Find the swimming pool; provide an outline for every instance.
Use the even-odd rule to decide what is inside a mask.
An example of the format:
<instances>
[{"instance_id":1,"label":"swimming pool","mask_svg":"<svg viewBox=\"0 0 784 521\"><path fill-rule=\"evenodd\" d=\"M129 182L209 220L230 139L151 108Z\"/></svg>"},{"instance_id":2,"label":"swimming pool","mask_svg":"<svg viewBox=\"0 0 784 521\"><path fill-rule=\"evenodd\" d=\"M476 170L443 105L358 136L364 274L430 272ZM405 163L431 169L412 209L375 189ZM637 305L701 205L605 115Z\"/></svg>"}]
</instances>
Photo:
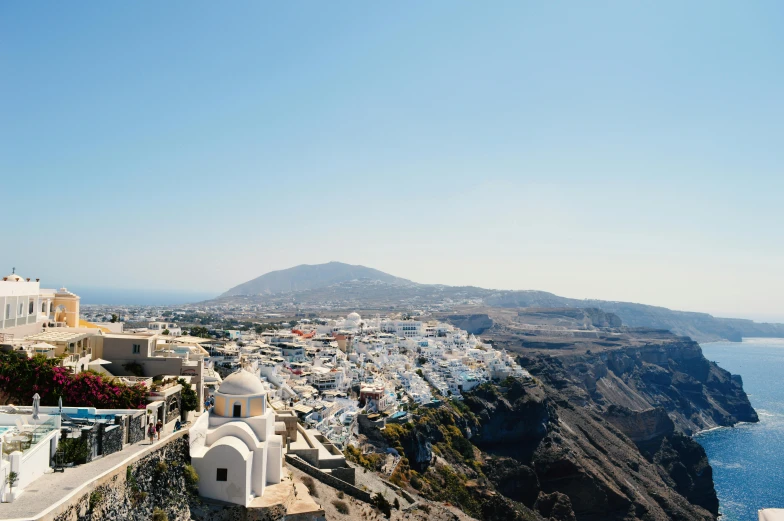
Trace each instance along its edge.
<instances>
[{"instance_id":1,"label":"swimming pool","mask_svg":"<svg viewBox=\"0 0 784 521\"><path fill-rule=\"evenodd\" d=\"M11 427L5 426L0 426L0 437L2 437L5 433L11 429Z\"/></svg>"}]
</instances>

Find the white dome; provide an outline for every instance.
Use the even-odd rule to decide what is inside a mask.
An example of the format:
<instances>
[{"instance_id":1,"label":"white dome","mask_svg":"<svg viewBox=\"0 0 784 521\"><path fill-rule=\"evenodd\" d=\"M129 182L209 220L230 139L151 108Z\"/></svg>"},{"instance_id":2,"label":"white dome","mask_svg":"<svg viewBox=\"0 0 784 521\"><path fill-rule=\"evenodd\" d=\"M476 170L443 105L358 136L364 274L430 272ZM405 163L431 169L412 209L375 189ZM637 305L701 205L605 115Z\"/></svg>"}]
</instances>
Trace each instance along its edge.
<instances>
[{"instance_id":1,"label":"white dome","mask_svg":"<svg viewBox=\"0 0 784 521\"><path fill-rule=\"evenodd\" d=\"M9 275L6 277L7 281L23 281L24 279L20 276L14 273L10 275Z\"/></svg>"},{"instance_id":2,"label":"white dome","mask_svg":"<svg viewBox=\"0 0 784 521\"><path fill-rule=\"evenodd\" d=\"M354 312L352 312L347 316L346 320L351 322L358 323L361 321L361 317L358 313Z\"/></svg>"},{"instance_id":3,"label":"white dome","mask_svg":"<svg viewBox=\"0 0 784 521\"><path fill-rule=\"evenodd\" d=\"M217 392L226 395L234 395L243 396L264 394L266 390L259 377L246 370L242 369L233 373L226 378L220 386Z\"/></svg>"}]
</instances>

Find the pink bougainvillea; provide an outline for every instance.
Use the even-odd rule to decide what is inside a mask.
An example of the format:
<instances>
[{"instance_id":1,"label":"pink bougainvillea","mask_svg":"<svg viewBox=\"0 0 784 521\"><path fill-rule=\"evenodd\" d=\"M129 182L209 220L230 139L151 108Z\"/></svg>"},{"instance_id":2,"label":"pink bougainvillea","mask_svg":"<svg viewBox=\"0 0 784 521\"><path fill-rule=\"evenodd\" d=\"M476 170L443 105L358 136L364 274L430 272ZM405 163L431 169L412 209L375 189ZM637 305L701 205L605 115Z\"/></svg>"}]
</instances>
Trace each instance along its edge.
<instances>
[{"instance_id":1,"label":"pink bougainvillea","mask_svg":"<svg viewBox=\"0 0 784 521\"><path fill-rule=\"evenodd\" d=\"M142 384L130 386L115 383L105 379L99 374L89 371L74 375L68 368L62 366L60 359L47 358L39 355L32 358L14 353L0 353L0 403L12 403L23 405L32 404L32 396L37 392L41 398L41 405L48 406L57 405L61 396L65 406L89 406L99 408L124 409L145 408L149 390Z\"/></svg>"}]
</instances>

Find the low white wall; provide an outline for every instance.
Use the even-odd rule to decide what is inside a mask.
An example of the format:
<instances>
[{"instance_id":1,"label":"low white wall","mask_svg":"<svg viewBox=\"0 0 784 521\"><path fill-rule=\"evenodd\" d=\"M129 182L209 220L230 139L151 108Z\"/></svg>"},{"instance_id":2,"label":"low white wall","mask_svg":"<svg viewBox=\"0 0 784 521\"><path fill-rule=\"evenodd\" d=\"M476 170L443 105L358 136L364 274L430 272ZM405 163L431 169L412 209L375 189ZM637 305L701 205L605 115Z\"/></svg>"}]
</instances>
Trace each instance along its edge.
<instances>
[{"instance_id":1,"label":"low white wall","mask_svg":"<svg viewBox=\"0 0 784 521\"><path fill-rule=\"evenodd\" d=\"M20 478L17 486L21 491L51 468L51 451L52 439L59 439L59 431L52 431L37 444L26 453L22 455L19 473Z\"/></svg>"}]
</instances>

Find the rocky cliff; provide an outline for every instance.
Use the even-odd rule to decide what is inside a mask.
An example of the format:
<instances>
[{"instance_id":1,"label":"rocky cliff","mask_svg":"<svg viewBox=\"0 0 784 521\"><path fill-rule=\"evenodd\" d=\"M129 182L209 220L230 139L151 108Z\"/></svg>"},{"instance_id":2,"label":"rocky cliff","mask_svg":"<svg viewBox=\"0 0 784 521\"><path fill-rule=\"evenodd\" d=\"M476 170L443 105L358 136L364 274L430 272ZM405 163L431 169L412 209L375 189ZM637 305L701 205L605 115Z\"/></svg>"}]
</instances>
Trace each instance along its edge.
<instances>
[{"instance_id":1,"label":"rocky cliff","mask_svg":"<svg viewBox=\"0 0 784 521\"><path fill-rule=\"evenodd\" d=\"M403 425L387 425L383 431L365 432L383 450L392 447L405 456L392 478L431 499L456 504L475 517L486 520L624 521L641 520L714 521L718 515L718 500L713 486L712 471L703 448L686 434L718 425L731 425L739 421L757 421L738 379L704 358L698 345L688 340L658 333L623 348L595 352L533 352L520 360L537 378L533 381L507 380L500 385L487 383L464 395L464 402L447 401L437 409L416 409L413 422Z\"/></svg>"},{"instance_id":2,"label":"rocky cliff","mask_svg":"<svg viewBox=\"0 0 784 521\"><path fill-rule=\"evenodd\" d=\"M740 422L757 422L758 418L745 393L739 379L704 357L699 344L687 338L665 335L638 345L591 354L587 353L575 354L566 353L553 356L521 356L521 363L536 375L558 387L569 386L568 397L574 404L589 405L610 416L617 416L619 408L641 412L656 408L665 411L678 431L690 435L699 431L720 426L730 426Z\"/></svg>"}]
</instances>

